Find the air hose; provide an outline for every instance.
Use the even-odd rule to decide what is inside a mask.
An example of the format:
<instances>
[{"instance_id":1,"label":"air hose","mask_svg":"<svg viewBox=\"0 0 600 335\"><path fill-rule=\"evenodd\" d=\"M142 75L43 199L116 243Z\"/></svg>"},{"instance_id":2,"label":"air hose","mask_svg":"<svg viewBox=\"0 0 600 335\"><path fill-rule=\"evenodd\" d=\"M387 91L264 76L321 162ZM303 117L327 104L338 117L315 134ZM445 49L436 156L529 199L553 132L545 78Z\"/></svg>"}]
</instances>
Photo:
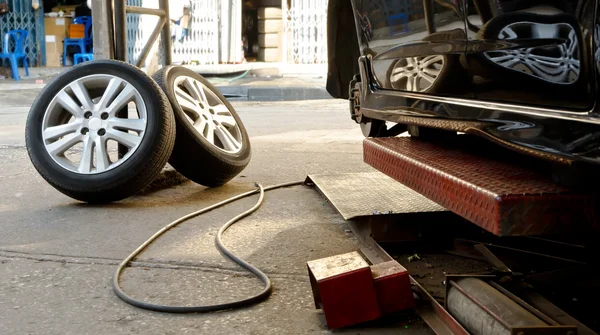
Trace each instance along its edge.
<instances>
[{"instance_id":1,"label":"air hose","mask_svg":"<svg viewBox=\"0 0 600 335\"><path fill-rule=\"evenodd\" d=\"M259 209L263 202L265 192L280 188L295 186L303 184L303 181L285 183L274 185L264 188L261 184L256 184L257 189L237 195L220 202L184 216L174 221L163 228L156 233L141 245L126 258L121 262L113 277L113 289L117 296L127 303L140 308L155 311L171 313L197 313L210 312L243 307L256 303L268 298L272 291L272 284L267 275L257 268L241 259L223 245L222 234L235 223ZM172 228L192 218L246 197L256 194L259 193L259 198L254 206L233 218L223 225L218 232L215 238L216 247L226 256L233 261L246 269L257 277L263 282L264 286L263 290L259 293L253 296L240 300L232 302L220 304L200 306L168 306L149 303L135 299L127 295L120 286L119 281L121 275L130 262L142 252L158 238Z\"/></svg>"}]
</instances>

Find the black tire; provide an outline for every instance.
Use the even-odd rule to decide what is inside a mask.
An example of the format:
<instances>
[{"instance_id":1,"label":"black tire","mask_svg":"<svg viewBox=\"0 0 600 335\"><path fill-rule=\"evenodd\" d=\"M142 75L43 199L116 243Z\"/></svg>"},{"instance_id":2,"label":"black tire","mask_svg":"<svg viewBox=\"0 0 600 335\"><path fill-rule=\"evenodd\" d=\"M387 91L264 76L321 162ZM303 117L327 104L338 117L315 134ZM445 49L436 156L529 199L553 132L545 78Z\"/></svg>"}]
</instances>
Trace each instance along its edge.
<instances>
[{"instance_id":1,"label":"black tire","mask_svg":"<svg viewBox=\"0 0 600 335\"><path fill-rule=\"evenodd\" d=\"M231 104L227 100L211 83L195 72L184 67L170 66L157 71L153 77L158 84L163 90L171 103L174 112L177 129L177 135L174 149L170 157L169 162L176 170L187 178L199 184L209 187L215 187L223 185L239 174L250 163L251 153L251 148L248 134L241 120ZM204 138L189 121L175 97L174 88L176 78L181 76L190 77L200 82L209 90L226 106L238 125L241 135L241 150L236 153L227 152L219 149Z\"/></svg>"},{"instance_id":2,"label":"black tire","mask_svg":"<svg viewBox=\"0 0 600 335\"><path fill-rule=\"evenodd\" d=\"M166 97L156 83L147 75L134 66L122 62L110 60L99 60L80 64L63 73L43 89L33 104L29 113L26 126L26 143L29 156L34 166L43 178L59 191L75 199L92 203L104 203L121 200L138 192L152 182L160 173L166 163L174 145L175 135L175 123L171 107ZM146 107L147 121L143 136L136 150L117 166L105 172L93 174L82 174L70 171L58 164L46 150L41 129L46 109L57 94L69 84L84 76L103 74L115 76L131 84L139 92Z\"/></svg>"}]
</instances>

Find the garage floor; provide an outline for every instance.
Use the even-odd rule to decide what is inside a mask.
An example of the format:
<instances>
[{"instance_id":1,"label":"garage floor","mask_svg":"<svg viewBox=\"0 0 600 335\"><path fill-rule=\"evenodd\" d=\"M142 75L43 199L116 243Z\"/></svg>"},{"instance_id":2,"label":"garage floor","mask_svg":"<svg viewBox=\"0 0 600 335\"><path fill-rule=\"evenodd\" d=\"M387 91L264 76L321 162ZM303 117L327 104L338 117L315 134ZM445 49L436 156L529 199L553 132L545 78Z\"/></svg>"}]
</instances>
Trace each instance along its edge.
<instances>
[{"instance_id":1,"label":"garage floor","mask_svg":"<svg viewBox=\"0 0 600 335\"><path fill-rule=\"evenodd\" d=\"M161 227L182 215L249 189L255 181L270 184L293 180L303 180L308 174L340 172L368 172L373 170L363 163L360 130L348 118L346 101L329 101L235 104L251 135L253 147L253 161L240 176L222 188L209 189L190 183L144 195L137 196L109 206L91 206L75 202L48 186L34 170L27 156L23 137L24 121L31 102L37 93L32 89L25 99L0 91L0 100L6 105L0 112L0 230L0 328L15 334L118 334L135 333L158 334L308 334L328 332L321 313L314 308L306 270L306 261L350 251L356 249L356 240L337 211L313 188L302 186L269 192L263 209L227 231L223 242L272 277L275 289L273 296L266 302L246 309L199 315L170 315L145 311L126 305L113 294L110 282L117 263ZM190 221L171 231L140 257L140 264L124 272L123 287L135 297L166 304L195 304L224 302L260 290L260 283L221 257L213 247L214 235L223 222L251 206L256 199L249 198ZM404 316L344 330L348 334L396 334L400 326L404 334L430 334L418 318Z\"/></svg>"}]
</instances>

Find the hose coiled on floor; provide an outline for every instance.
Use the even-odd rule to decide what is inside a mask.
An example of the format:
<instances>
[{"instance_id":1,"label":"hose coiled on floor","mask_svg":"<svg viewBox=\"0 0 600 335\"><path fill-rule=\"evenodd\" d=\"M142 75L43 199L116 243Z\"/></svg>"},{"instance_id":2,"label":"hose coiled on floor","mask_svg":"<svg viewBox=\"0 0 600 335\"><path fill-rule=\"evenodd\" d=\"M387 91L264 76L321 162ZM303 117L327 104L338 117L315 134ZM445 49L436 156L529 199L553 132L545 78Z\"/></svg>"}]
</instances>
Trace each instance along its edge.
<instances>
[{"instance_id":1,"label":"hose coiled on floor","mask_svg":"<svg viewBox=\"0 0 600 335\"><path fill-rule=\"evenodd\" d=\"M172 222L160 230L147 240L120 263L114 275L112 284L113 289L117 296L127 303L137 307L149 310L171 313L197 313L210 312L247 306L265 300L272 293L272 284L267 275L257 268L241 259L226 248L222 241L222 234L234 224L243 218L253 213L260 208L264 200L264 195L266 191L287 187L295 186L303 184L303 181L298 181L279 184L263 188L261 184L256 184L257 189L243 193L184 216ZM264 284L263 290L259 293L253 296L237 301L222 304L199 306L170 306L154 304L135 299L127 295L120 286L119 280L122 273L130 262L142 252L158 238L172 228L190 219L246 197L256 194L259 193L259 198L253 207L231 219L222 226L215 237L215 244L219 251L233 261L246 269L260 279Z\"/></svg>"}]
</instances>

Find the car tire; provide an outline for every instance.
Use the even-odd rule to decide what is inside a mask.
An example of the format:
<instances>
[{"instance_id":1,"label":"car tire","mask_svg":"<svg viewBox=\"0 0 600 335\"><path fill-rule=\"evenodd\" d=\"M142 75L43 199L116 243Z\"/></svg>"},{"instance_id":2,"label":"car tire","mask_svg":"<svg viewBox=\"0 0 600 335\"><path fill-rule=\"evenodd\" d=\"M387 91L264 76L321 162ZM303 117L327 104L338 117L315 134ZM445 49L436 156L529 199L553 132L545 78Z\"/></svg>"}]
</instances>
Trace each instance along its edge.
<instances>
[{"instance_id":1,"label":"car tire","mask_svg":"<svg viewBox=\"0 0 600 335\"><path fill-rule=\"evenodd\" d=\"M170 102L174 112L177 131L175 146L171 155L169 162L177 171L187 178L199 184L209 187L215 187L223 185L240 173L249 163L251 156L251 148L248 134L241 120L235 110L227 100L216 88L200 75L193 71L184 67L168 66L155 73L153 77L158 84L163 90ZM190 104L190 98L197 99Z\"/></svg>"},{"instance_id":2,"label":"car tire","mask_svg":"<svg viewBox=\"0 0 600 335\"><path fill-rule=\"evenodd\" d=\"M25 129L28 154L35 168L46 181L59 191L75 199L91 203L104 203L121 200L136 193L152 182L160 174L170 155L175 141L175 121L169 101L155 82L147 75L134 66L122 62L110 60L84 62L64 72L43 89L31 107ZM136 113L131 113L123 118L119 112L131 104L133 100L136 105ZM121 156L116 153L117 143L126 148ZM81 156L74 148L81 143ZM131 114L137 114L137 118L131 118Z\"/></svg>"},{"instance_id":3,"label":"car tire","mask_svg":"<svg viewBox=\"0 0 600 335\"><path fill-rule=\"evenodd\" d=\"M360 123L360 127L362 132L365 137L386 137L386 133L387 129L386 122L382 120L372 119L367 120Z\"/></svg>"}]
</instances>

